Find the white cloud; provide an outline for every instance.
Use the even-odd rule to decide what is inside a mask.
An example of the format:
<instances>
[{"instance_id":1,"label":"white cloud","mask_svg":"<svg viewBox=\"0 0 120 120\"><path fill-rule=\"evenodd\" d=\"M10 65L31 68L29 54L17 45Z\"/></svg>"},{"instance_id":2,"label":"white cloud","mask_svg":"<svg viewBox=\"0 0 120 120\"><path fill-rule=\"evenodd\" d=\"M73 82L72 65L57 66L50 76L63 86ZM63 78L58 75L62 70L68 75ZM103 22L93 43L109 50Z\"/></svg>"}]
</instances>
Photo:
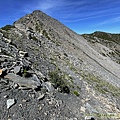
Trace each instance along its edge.
<instances>
[{"instance_id":1,"label":"white cloud","mask_svg":"<svg viewBox=\"0 0 120 120\"><path fill-rule=\"evenodd\" d=\"M40 2L37 7L38 8L42 10L47 10L56 6L56 4L54 0L53 1L51 0L45 0L47 1Z\"/></svg>"},{"instance_id":2,"label":"white cloud","mask_svg":"<svg viewBox=\"0 0 120 120\"><path fill-rule=\"evenodd\" d=\"M120 22L120 17L117 17L104 21L97 25L98 26L105 25L106 24L110 24L118 22Z\"/></svg>"}]
</instances>

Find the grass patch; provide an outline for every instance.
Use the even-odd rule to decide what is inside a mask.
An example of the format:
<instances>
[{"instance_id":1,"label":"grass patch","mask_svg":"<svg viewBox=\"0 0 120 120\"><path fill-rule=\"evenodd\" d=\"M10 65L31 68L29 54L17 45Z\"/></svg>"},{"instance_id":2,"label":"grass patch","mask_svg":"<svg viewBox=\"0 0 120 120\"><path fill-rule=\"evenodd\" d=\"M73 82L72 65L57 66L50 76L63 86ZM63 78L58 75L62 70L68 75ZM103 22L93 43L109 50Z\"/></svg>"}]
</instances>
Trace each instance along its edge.
<instances>
[{"instance_id":1,"label":"grass patch","mask_svg":"<svg viewBox=\"0 0 120 120\"><path fill-rule=\"evenodd\" d=\"M94 89L95 89L101 93L104 94L109 94L109 93L113 95L114 96L120 96L120 88L117 87L112 85L112 84L104 80L102 80L102 79L91 74L86 74L88 75L84 75L84 80L85 78L88 82L88 83L92 85Z\"/></svg>"},{"instance_id":2,"label":"grass patch","mask_svg":"<svg viewBox=\"0 0 120 120\"><path fill-rule=\"evenodd\" d=\"M74 89L74 94L77 96L79 96L79 92L75 90Z\"/></svg>"}]
</instances>

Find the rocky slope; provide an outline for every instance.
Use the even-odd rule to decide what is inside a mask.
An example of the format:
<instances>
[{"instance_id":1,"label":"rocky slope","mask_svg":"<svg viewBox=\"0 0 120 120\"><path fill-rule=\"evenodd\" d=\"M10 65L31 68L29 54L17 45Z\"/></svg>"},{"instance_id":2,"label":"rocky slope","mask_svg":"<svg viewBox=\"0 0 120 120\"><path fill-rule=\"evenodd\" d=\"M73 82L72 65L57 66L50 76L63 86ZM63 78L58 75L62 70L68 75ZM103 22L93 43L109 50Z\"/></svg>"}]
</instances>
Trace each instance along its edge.
<instances>
[{"instance_id":1,"label":"rocky slope","mask_svg":"<svg viewBox=\"0 0 120 120\"><path fill-rule=\"evenodd\" d=\"M98 52L102 55L114 61L119 64L120 64L120 46L119 48L120 44L120 34L114 34L108 33L97 31L91 34L84 34L83 37L86 38L89 43L90 43L91 47L94 47L92 48L98 51L96 52Z\"/></svg>"},{"instance_id":2,"label":"rocky slope","mask_svg":"<svg viewBox=\"0 0 120 120\"><path fill-rule=\"evenodd\" d=\"M82 120L87 120L91 119L92 120L97 119L102 120L115 119L119 118L120 110L120 104L119 100L120 94L120 80L119 47L119 37L114 37L115 40L107 44L108 40L99 37L99 35L83 35L83 37L77 34L62 24L58 21L54 19L40 11L35 11L32 13L27 15L15 22L12 26L8 25L0 29L0 97L0 116L1 120L5 119L14 120Z\"/></svg>"}]
</instances>

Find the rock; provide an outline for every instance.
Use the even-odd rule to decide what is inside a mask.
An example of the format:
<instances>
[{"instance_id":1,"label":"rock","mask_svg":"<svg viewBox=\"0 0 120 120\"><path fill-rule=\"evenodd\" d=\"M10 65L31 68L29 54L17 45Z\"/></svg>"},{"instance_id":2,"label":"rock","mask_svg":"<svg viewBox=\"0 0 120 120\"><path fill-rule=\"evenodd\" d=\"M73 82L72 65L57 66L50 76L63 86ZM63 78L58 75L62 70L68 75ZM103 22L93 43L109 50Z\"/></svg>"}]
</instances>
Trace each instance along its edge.
<instances>
[{"instance_id":1,"label":"rock","mask_svg":"<svg viewBox=\"0 0 120 120\"><path fill-rule=\"evenodd\" d=\"M3 77L7 74L7 69L5 68L1 69L0 70L0 76Z\"/></svg>"},{"instance_id":2,"label":"rock","mask_svg":"<svg viewBox=\"0 0 120 120\"><path fill-rule=\"evenodd\" d=\"M12 41L11 39L4 38L6 39L4 40L10 44Z\"/></svg>"},{"instance_id":3,"label":"rock","mask_svg":"<svg viewBox=\"0 0 120 120\"><path fill-rule=\"evenodd\" d=\"M4 37L3 36L2 32L1 34L0 32L0 38Z\"/></svg>"},{"instance_id":4,"label":"rock","mask_svg":"<svg viewBox=\"0 0 120 120\"><path fill-rule=\"evenodd\" d=\"M23 99L22 101L23 103L27 102L27 100Z\"/></svg>"},{"instance_id":5,"label":"rock","mask_svg":"<svg viewBox=\"0 0 120 120\"><path fill-rule=\"evenodd\" d=\"M14 73L17 74L21 72L21 67L19 66L15 66L14 69Z\"/></svg>"},{"instance_id":6,"label":"rock","mask_svg":"<svg viewBox=\"0 0 120 120\"><path fill-rule=\"evenodd\" d=\"M45 86L49 93L51 90L51 92L54 91L54 88L50 82L45 82Z\"/></svg>"},{"instance_id":7,"label":"rock","mask_svg":"<svg viewBox=\"0 0 120 120\"><path fill-rule=\"evenodd\" d=\"M31 62L30 62L24 58L23 57L22 62L26 67L30 67L31 66Z\"/></svg>"},{"instance_id":8,"label":"rock","mask_svg":"<svg viewBox=\"0 0 120 120\"><path fill-rule=\"evenodd\" d=\"M80 111L83 113L85 113L85 107L81 107Z\"/></svg>"},{"instance_id":9,"label":"rock","mask_svg":"<svg viewBox=\"0 0 120 120\"><path fill-rule=\"evenodd\" d=\"M76 118L71 118L68 120L79 120Z\"/></svg>"},{"instance_id":10,"label":"rock","mask_svg":"<svg viewBox=\"0 0 120 120\"><path fill-rule=\"evenodd\" d=\"M94 118L96 117L92 116L87 116L86 115L85 120L98 120Z\"/></svg>"},{"instance_id":11,"label":"rock","mask_svg":"<svg viewBox=\"0 0 120 120\"><path fill-rule=\"evenodd\" d=\"M32 74L32 78L33 80L38 82L39 84L40 82L40 81L36 74Z\"/></svg>"},{"instance_id":12,"label":"rock","mask_svg":"<svg viewBox=\"0 0 120 120\"><path fill-rule=\"evenodd\" d=\"M85 106L87 110L88 110L90 114L93 113L99 113L88 103L87 102Z\"/></svg>"},{"instance_id":13,"label":"rock","mask_svg":"<svg viewBox=\"0 0 120 120\"><path fill-rule=\"evenodd\" d=\"M42 107L40 105L39 110L42 110Z\"/></svg>"},{"instance_id":14,"label":"rock","mask_svg":"<svg viewBox=\"0 0 120 120\"><path fill-rule=\"evenodd\" d=\"M8 118L8 120L13 120L10 118Z\"/></svg>"},{"instance_id":15,"label":"rock","mask_svg":"<svg viewBox=\"0 0 120 120\"><path fill-rule=\"evenodd\" d=\"M45 95L46 94L42 94L40 93L38 98L36 99L40 100L44 99Z\"/></svg>"},{"instance_id":16,"label":"rock","mask_svg":"<svg viewBox=\"0 0 120 120\"><path fill-rule=\"evenodd\" d=\"M8 98L8 95L4 95L4 98Z\"/></svg>"},{"instance_id":17,"label":"rock","mask_svg":"<svg viewBox=\"0 0 120 120\"><path fill-rule=\"evenodd\" d=\"M48 79L39 71L35 70L35 73L41 77L41 78Z\"/></svg>"},{"instance_id":18,"label":"rock","mask_svg":"<svg viewBox=\"0 0 120 120\"><path fill-rule=\"evenodd\" d=\"M0 77L2 74L2 69L0 69Z\"/></svg>"},{"instance_id":19,"label":"rock","mask_svg":"<svg viewBox=\"0 0 120 120\"><path fill-rule=\"evenodd\" d=\"M23 51L19 51L20 58L21 57L28 57L28 53Z\"/></svg>"},{"instance_id":20,"label":"rock","mask_svg":"<svg viewBox=\"0 0 120 120\"><path fill-rule=\"evenodd\" d=\"M8 109L15 104L15 100L13 99L8 99L7 102L7 109Z\"/></svg>"},{"instance_id":21,"label":"rock","mask_svg":"<svg viewBox=\"0 0 120 120\"><path fill-rule=\"evenodd\" d=\"M20 86L19 85L15 83L13 86L14 89L16 89Z\"/></svg>"},{"instance_id":22,"label":"rock","mask_svg":"<svg viewBox=\"0 0 120 120\"><path fill-rule=\"evenodd\" d=\"M12 81L20 86L21 89L31 89L29 88L34 89L35 89L41 86L41 84L39 82L35 81L31 78L27 78L21 77L13 73L7 73L9 74L4 77L6 78L11 81Z\"/></svg>"}]
</instances>

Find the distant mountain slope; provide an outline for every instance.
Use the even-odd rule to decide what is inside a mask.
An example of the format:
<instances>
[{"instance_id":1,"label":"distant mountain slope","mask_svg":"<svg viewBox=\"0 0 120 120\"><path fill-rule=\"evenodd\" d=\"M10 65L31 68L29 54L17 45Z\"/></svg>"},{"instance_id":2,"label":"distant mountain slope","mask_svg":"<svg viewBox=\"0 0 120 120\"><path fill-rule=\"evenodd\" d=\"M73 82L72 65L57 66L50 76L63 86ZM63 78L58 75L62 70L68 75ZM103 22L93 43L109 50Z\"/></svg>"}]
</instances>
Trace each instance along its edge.
<instances>
[{"instance_id":1,"label":"distant mountain slope","mask_svg":"<svg viewBox=\"0 0 120 120\"><path fill-rule=\"evenodd\" d=\"M93 119L92 116L101 120L103 119L100 115L105 113L106 115L113 112L117 114L120 112L119 107L120 109L120 66L119 62L120 58L119 53L120 49L119 40L119 36L106 33L102 32L96 32L92 34L86 34L81 36L68 28L58 21L52 18L44 13L40 11L36 10L29 14L28 14L16 21L15 21L13 25L7 25L0 29L0 91L1 96L0 99L0 103L4 110L0 109L2 112L0 117L4 119L9 119L6 117L10 114L13 119L40 119L69 120L75 120L86 119L87 116L92 117L88 119ZM10 98L15 97L17 100L15 106L11 107L9 114L6 111L5 103L7 99L5 92ZM28 88L32 88L32 91L26 90L19 90L18 88L22 89L23 86ZM17 114L13 115L13 110ZM6 78L9 82L5 82ZM22 110L23 112L19 114Z\"/></svg>"},{"instance_id":2,"label":"distant mountain slope","mask_svg":"<svg viewBox=\"0 0 120 120\"><path fill-rule=\"evenodd\" d=\"M97 31L91 34L88 34L89 36L91 36L91 38L93 38L96 37L100 39L104 39L104 40L112 41L115 42L120 45L120 34L112 34L112 33L106 33L106 32ZM85 37L85 34L84 34ZM87 34L86 35L87 35Z\"/></svg>"},{"instance_id":3,"label":"distant mountain slope","mask_svg":"<svg viewBox=\"0 0 120 120\"><path fill-rule=\"evenodd\" d=\"M95 50L99 49L98 52L102 54L104 56L109 57L114 61L120 64L120 34L115 34L102 32L96 31L98 32L95 32L91 34L83 34L83 37L88 40L89 43L94 43L90 45L95 48L93 49L97 49ZM95 45L100 44L106 47L107 48L103 48L104 50L101 51L102 48L99 48L100 47ZM97 48L94 47L96 46Z\"/></svg>"}]
</instances>

